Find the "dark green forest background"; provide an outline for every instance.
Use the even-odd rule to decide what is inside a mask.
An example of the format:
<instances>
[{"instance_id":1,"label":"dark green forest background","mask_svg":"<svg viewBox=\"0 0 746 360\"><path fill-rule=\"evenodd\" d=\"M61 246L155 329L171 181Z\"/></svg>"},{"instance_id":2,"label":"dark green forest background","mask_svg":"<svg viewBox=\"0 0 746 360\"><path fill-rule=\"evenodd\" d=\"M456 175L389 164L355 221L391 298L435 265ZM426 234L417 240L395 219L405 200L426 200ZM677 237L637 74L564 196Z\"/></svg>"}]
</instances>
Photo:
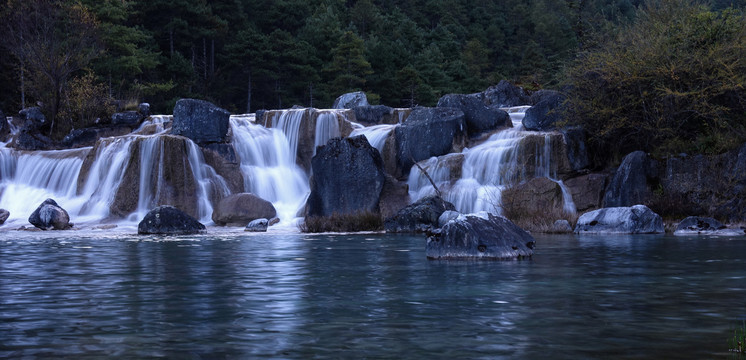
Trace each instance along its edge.
<instances>
[{"instance_id":1,"label":"dark green forest background","mask_svg":"<svg viewBox=\"0 0 746 360\"><path fill-rule=\"evenodd\" d=\"M71 128L89 125L97 118L113 111L111 99L116 99L119 109L132 109L140 102L150 102L154 113L170 113L176 100L187 97L206 99L235 113L298 106L329 107L338 95L353 90L365 90L371 102L393 106L434 105L443 94L479 92L505 78L530 90L582 83L594 92L607 91L602 82L587 80L588 67L578 70L578 64L586 61L613 62L629 49L619 42L632 30L646 7L659 3L695 4L685 0L517 0L486 1L440 0L67 0L2 0L6 5L0 12L3 51L0 55L0 109L11 115L24 106L41 104L46 117L59 120L53 132L60 138ZM698 37L697 27L721 22L720 10L746 7L746 0L713 0L696 7L693 18L710 13L714 18L689 24ZM592 92L571 97L595 106ZM598 119L592 108L577 108L577 114ZM607 58L594 58L592 54L605 53ZM741 12L734 18L743 21ZM664 49L648 51L665 53Z\"/></svg>"}]
</instances>

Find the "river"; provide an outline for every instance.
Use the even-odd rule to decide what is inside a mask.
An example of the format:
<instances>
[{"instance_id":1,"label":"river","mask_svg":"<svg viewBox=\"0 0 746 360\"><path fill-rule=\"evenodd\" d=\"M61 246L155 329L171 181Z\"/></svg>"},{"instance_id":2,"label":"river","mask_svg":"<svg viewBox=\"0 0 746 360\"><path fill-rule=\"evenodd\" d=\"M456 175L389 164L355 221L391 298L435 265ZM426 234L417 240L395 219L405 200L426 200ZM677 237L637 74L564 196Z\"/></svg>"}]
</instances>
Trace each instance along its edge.
<instances>
[{"instance_id":1,"label":"river","mask_svg":"<svg viewBox=\"0 0 746 360\"><path fill-rule=\"evenodd\" d=\"M746 317L746 239L658 236L597 236L539 235L533 260L497 262L428 261L425 256L423 236L371 234L304 235L287 231L253 234L227 229L211 229L208 235L176 237L137 237L132 229L51 232L0 232L0 358L178 358L182 359L261 358L475 358L535 359L540 358L697 359L729 356L727 340Z\"/></svg>"}]
</instances>

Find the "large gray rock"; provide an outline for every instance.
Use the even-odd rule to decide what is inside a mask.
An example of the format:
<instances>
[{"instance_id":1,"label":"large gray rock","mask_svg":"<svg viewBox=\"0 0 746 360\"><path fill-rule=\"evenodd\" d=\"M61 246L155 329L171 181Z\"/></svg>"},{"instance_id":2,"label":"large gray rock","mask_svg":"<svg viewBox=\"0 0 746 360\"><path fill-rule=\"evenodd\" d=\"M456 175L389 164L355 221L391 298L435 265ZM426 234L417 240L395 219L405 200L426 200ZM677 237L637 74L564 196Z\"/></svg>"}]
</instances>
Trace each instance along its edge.
<instances>
[{"instance_id":1,"label":"large gray rock","mask_svg":"<svg viewBox=\"0 0 746 360\"><path fill-rule=\"evenodd\" d=\"M573 171L578 171L587 168L589 165L589 160L587 151L585 131L581 128L575 127L567 128L560 129L566 145L568 162Z\"/></svg>"},{"instance_id":2,"label":"large gray rock","mask_svg":"<svg viewBox=\"0 0 746 360\"><path fill-rule=\"evenodd\" d=\"M680 222L674 232L674 235L701 235L724 236L742 236L746 235L745 229L730 229L718 221L712 218L706 217L690 216Z\"/></svg>"},{"instance_id":3,"label":"large gray rock","mask_svg":"<svg viewBox=\"0 0 746 360\"><path fill-rule=\"evenodd\" d=\"M360 106L368 106L369 104L366 96L364 92L358 91L344 94L338 97L335 101L332 107L334 109L353 109Z\"/></svg>"},{"instance_id":4,"label":"large gray rock","mask_svg":"<svg viewBox=\"0 0 746 360\"><path fill-rule=\"evenodd\" d=\"M626 156L617 170L608 187L604 196L603 207L618 207L646 203L651 194L648 184L651 180L657 176L657 162L651 159L642 151L636 151Z\"/></svg>"},{"instance_id":5,"label":"large gray rock","mask_svg":"<svg viewBox=\"0 0 746 360\"><path fill-rule=\"evenodd\" d=\"M512 84L506 80L501 80L497 85L490 87L480 94L485 104L500 107L509 107L525 105L529 104L530 99L523 88Z\"/></svg>"},{"instance_id":6,"label":"large gray rock","mask_svg":"<svg viewBox=\"0 0 746 360\"><path fill-rule=\"evenodd\" d=\"M380 124L393 123L392 119L394 112L393 108L383 105L368 105L366 106L360 106L354 107L354 110L356 122L361 123L368 126Z\"/></svg>"},{"instance_id":7,"label":"large gray rock","mask_svg":"<svg viewBox=\"0 0 746 360\"><path fill-rule=\"evenodd\" d=\"M138 225L138 234L143 235L151 234L166 235L185 235L201 233L205 231L205 226L195 219L184 212L172 206L164 205L155 208L148 212L141 222Z\"/></svg>"},{"instance_id":8,"label":"large gray rock","mask_svg":"<svg viewBox=\"0 0 746 360\"><path fill-rule=\"evenodd\" d=\"M439 197L435 196L427 196L400 210L392 217L385 220L384 225L386 232L393 233L413 233L429 231L440 227L439 222L439 218L446 210L456 210L455 206Z\"/></svg>"},{"instance_id":9,"label":"large gray rock","mask_svg":"<svg viewBox=\"0 0 746 360\"><path fill-rule=\"evenodd\" d=\"M379 202L385 179L383 168L383 161L378 150L371 146L363 135L350 138L334 138L328 141L326 145L318 148L317 153L312 160L311 192L307 201L308 216L329 216L333 214L352 214L362 212L379 213Z\"/></svg>"},{"instance_id":10,"label":"large gray rock","mask_svg":"<svg viewBox=\"0 0 746 360\"><path fill-rule=\"evenodd\" d=\"M431 108L419 107L414 109L406 121L395 129L398 164L402 174L406 174L415 162L457 151L462 149L466 134L464 113L458 109L446 108Z\"/></svg>"},{"instance_id":11,"label":"large gray rock","mask_svg":"<svg viewBox=\"0 0 746 360\"><path fill-rule=\"evenodd\" d=\"M528 130L541 131L551 130L556 128L555 123L561 119L564 108L565 96L555 91L549 93L549 90L544 90L546 91L540 101L525 111L525 116L522 121L523 126Z\"/></svg>"},{"instance_id":12,"label":"large gray rock","mask_svg":"<svg viewBox=\"0 0 746 360\"><path fill-rule=\"evenodd\" d=\"M649 234L664 233L664 227L662 218L647 207L643 205L637 205L630 207L618 207L604 208L588 212L581 215L576 224L575 233L580 234L590 233L595 234Z\"/></svg>"},{"instance_id":13,"label":"large gray rock","mask_svg":"<svg viewBox=\"0 0 746 360\"><path fill-rule=\"evenodd\" d=\"M449 94L440 98L436 107L445 108L455 108L461 110L464 114L469 135L473 136L502 127L512 127L512 122L508 113L495 107L489 107L485 105L483 101L472 95L454 94Z\"/></svg>"},{"instance_id":14,"label":"large gray rock","mask_svg":"<svg viewBox=\"0 0 746 360\"><path fill-rule=\"evenodd\" d=\"M558 183L546 177L537 177L516 185L504 190L502 194L502 202L504 207L511 209L511 213L520 214L545 214L548 216L564 214L564 202L562 189Z\"/></svg>"},{"instance_id":15,"label":"large gray rock","mask_svg":"<svg viewBox=\"0 0 746 360\"><path fill-rule=\"evenodd\" d=\"M10 214L8 210L4 209L0 209L0 225L4 224L7 219L8 219Z\"/></svg>"},{"instance_id":16,"label":"large gray rock","mask_svg":"<svg viewBox=\"0 0 746 360\"><path fill-rule=\"evenodd\" d=\"M213 211L212 218L216 225L226 226L244 226L254 220L263 218L268 219L276 216L276 210L270 202L250 193L240 193L238 194L233 194L221 199Z\"/></svg>"},{"instance_id":17,"label":"large gray rock","mask_svg":"<svg viewBox=\"0 0 746 360\"><path fill-rule=\"evenodd\" d=\"M65 230L71 228L72 226L69 221L70 220L69 215L66 210L62 208L52 199L46 199L30 216L28 220L31 224L40 229L45 230Z\"/></svg>"},{"instance_id":18,"label":"large gray rock","mask_svg":"<svg viewBox=\"0 0 746 360\"><path fill-rule=\"evenodd\" d=\"M475 216L464 216L449 222L441 229L432 233L428 238L426 248L426 255L428 259L452 260L469 260L473 259L486 260L501 260L522 259L532 256L535 241L532 236L504 217L489 215L488 219Z\"/></svg>"},{"instance_id":19,"label":"large gray rock","mask_svg":"<svg viewBox=\"0 0 746 360\"><path fill-rule=\"evenodd\" d=\"M176 102L173 112L173 122L171 134L184 136L189 138L199 144L204 144L214 142L225 142L229 127L229 120L230 114L227 110L220 108L209 102L201 100L191 99L182 99Z\"/></svg>"}]
</instances>

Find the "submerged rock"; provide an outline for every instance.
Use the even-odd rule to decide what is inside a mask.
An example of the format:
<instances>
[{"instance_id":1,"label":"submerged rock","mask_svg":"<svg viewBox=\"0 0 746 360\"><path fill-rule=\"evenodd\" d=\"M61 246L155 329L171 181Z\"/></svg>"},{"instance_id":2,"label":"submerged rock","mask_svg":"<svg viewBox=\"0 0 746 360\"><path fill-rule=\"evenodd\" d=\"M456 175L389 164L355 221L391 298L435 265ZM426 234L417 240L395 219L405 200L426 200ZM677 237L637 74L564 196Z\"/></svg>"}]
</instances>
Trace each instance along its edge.
<instances>
[{"instance_id":1,"label":"submerged rock","mask_svg":"<svg viewBox=\"0 0 746 360\"><path fill-rule=\"evenodd\" d=\"M440 227L439 222L440 217L446 210L456 210L454 205L437 196L429 196L423 198L408 206L400 210L392 217L385 220L384 227L387 233L412 233L429 231Z\"/></svg>"},{"instance_id":2,"label":"submerged rock","mask_svg":"<svg viewBox=\"0 0 746 360\"><path fill-rule=\"evenodd\" d=\"M229 127L229 121L230 113L226 110L206 101L193 99L182 99L176 102L173 112L173 122L171 134L184 136L189 138L199 144L204 144L214 142L222 142L226 141Z\"/></svg>"},{"instance_id":3,"label":"submerged rock","mask_svg":"<svg viewBox=\"0 0 746 360\"><path fill-rule=\"evenodd\" d=\"M725 236L741 236L746 234L743 229L729 229L724 225L718 221L712 218L706 217L690 216L680 222L674 232L674 235L702 235Z\"/></svg>"},{"instance_id":4,"label":"submerged rock","mask_svg":"<svg viewBox=\"0 0 746 360\"><path fill-rule=\"evenodd\" d=\"M352 214L360 212L368 212L379 213L380 196L384 185L385 179L383 168L383 161L378 150L371 146L364 135L348 138L333 138L324 146L319 147L316 154L312 160L313 175L310 182L311 192L307 201L308 209L308 216L330 216L334 214Z\"/></svg>"},{"instance_id":5,"label":"submerged rock","mask_svg":"<svg viewBox=\"0 0 746 360\"><path fill-rule=\"evenodd\" d=\"M580 216L575 229L575 233L580 234L588 233L609 234L649 234L664 233L664 225L661 217L646 206L642 205L637 205L630 207L618 207L604 208L588 212Z\"/></svg>"},{"instance_id":6,"label":"submerged rock","mask_svg":"<svg viewBox=\"0 0 746 360\"><path fill-rule=\"evenodd\" d=\"M10 214L8 210L4 209L0 209L0 225L4 224L4 222L8 219Z\"/></svg>"},{"instance_id":7,"label":"submerged rock","mask_svg":"<svg viewBox=\"0 0 746 360\"><path fill-rule=\"evenodd\" d=\"M65 230L71 228L72 224L68 221L70 220L69 215L66 210L62 208L52 199L46 199L30 216L28 220L31 224L40 229L45 230Z\"/></svg>"},{"instance_id":8,"label":"submerged rock","mask_svg":"<svg viewBox=\"0 0 746 360\"><path fill-rule=\"evenodd\" d=\"M184 235L200 233L205 231L205 226L195 219L184 212L172 206L164 205L155 208L147 213L143 219L138 225L138 234L145 235L150 234L173 235Z\"/></svg>"},{"instance_id":9,"label":"submerged rock","mask_svg":"<svg viewBox=\"0 0 746 360\"><path fill-rule=\"evenodd\" d=\"M531 235L504 217L491 215L487 219L471 215L460 217L453 221L448 222L442 229L431 234L427 239L426 252L427 259L456 260L470 260L474 259L487 260L503 260L520 259L532 256L535 240Z\"/></svg>"},{"instance_id":10,"label":"submerged rock","mask_svg":"<svg viewBox=\"0 0 746 360\"><path fill-rule=\"evenodd\" d=\"M259 197L251 193L241 193L230 195L220 200L220 201L213 211L212 215L212 219L217 225L238 226L242 226L257 219L268 219L276 216L276 210L270 202Z\"/></svg>"},{"instance_id":11,"label":"submerged rock","mask_svg":"<svg viewBox=\"0 0 746 360\"><path fill-rule=\"evenodd\" d=\"M338 97L335 101L332 107L334 109L352 109L356 107L369 105L366 94L361 91L344 94Z\"/></svg>"},{"instance_id":12,"label":"submerged rock","mask_svg":"<svg viewBox=\"0 0 746 360\"><path fill-rule=\"evenodd\" d=\"M264 218L259 218L261 219L256 219L252 221L245 227L245 231L254 232L266 232L268 228L269 224L269 220L268 220Z\"/></svg>"}]
</instances>

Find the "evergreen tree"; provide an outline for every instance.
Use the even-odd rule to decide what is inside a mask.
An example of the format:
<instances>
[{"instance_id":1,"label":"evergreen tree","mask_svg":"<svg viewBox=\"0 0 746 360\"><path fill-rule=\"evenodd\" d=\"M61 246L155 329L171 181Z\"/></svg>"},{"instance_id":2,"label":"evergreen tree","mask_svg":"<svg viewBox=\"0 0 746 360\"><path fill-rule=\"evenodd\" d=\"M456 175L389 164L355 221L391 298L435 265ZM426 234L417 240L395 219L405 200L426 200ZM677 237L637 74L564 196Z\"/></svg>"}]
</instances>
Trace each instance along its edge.
<instances>
[{"instance_id":1,"label":"evergreen tree","mask_svg":"<svg viewBox=\"0 0 746 360\"><path fill-rule=\"evenodd\" d=\"M351 31L346 31L341 37L337 46L334 50L331 64L324 71L332 76L331 87L331 92L342 93L357 90L363 90L366 82L366 77L372 73L371 64L365 59L364 52L364 41Z\"/></svg>"}]
</instances>

